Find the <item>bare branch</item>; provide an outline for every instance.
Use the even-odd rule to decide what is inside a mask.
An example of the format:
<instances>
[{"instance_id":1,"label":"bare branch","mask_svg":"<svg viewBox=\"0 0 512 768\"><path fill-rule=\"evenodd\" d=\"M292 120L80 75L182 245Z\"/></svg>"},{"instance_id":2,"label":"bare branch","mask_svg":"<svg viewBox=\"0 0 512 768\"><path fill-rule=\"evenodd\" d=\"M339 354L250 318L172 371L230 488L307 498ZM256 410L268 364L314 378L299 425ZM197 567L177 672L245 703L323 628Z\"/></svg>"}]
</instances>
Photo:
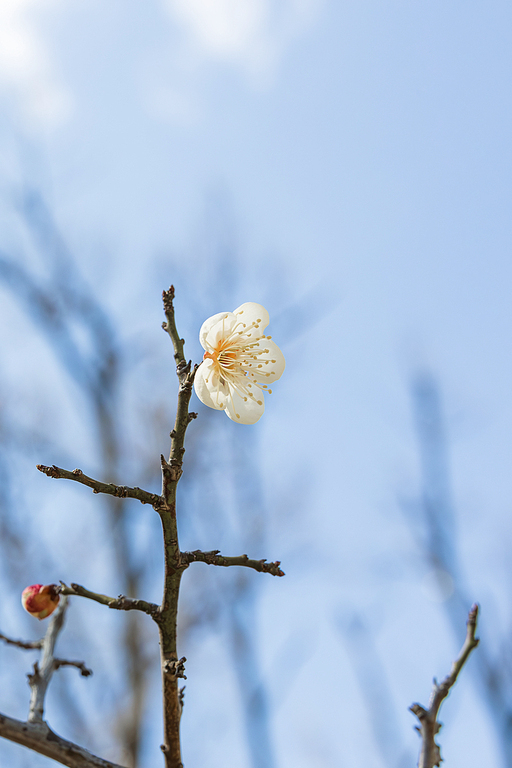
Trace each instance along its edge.
<instances>
[{"instance_id":1,"label":"bare branch","mask_svg":"<svg viewBox=\"0 0 512 768\"><path fill-rule=\"evenodd\" d=\"M203 562L212 565L227 567L232 566L243 566L251 568L257 571L281 577L285 575L280 566L280 561L268 562L264 559L260 560L249 559L246 554L239 556L231 557L227 557L220 555L220 551L216 550L204 552L199 550L189 552L181 552L182 560L188 563L195 562Z\"/></svg>"},{"instance_id":2,"label":"bare branch","mask_svg":"<svg viewBox=\"0 0 512 768\"><path fill-rule=\"evenodd\" d=\"M76 583L71 583L69 587L61 581L61 586L59 591L64 595L77 596L93 600L112 609L125 611L136 610L143 612L153 617L159 612L159 605L138 599L130 598L120 595L116 598L93 592Z\"/></svg>"},{"instance_id":3,"label":"bare branch","mask_svg":"<svg viewBox=\"0 0 512 768\"><path fill-rule=\"evenodd\" d=\"M92 670L87 667L84 662L79 661L67 660L55 658L54 661L54 668L58 669L65 666L72 666L78 668L80 671L82 676L87 677L93 674Z\"/></svg>"},{"instance_id":4,"label":"bare branch","mask_svg":"<svg viewBox=\"0 0 512 768\"><path fill-rule=\"evenodd\" d=\"M67 596L63 595L60 604L52 616L46 634L42 641L42 655L41 664L34 663L33 673L28 675L31 695L28 719L25 723L0 713L0 736L15 742L71 768L121 768L112 763L97 757L81 747L63 739L52 731L43 719L45 695L52 676L55 670L62 666L74 666L80 669L82 676L88 676L92 674L83 662L55 659L54 653L56 642L63 625L68 602Z\"/></svg>"},{"instance_id":5,"label":"bare branch","mask_svg":"<svg viewBox=\"0 0 512 768\"><path fill-rule=\"evenodd\" d=\"M0 633L0 640L2 640L8 644L13 645L22 649L32 650L35 649L41 649L43 643L43 639L35 641L27 642L10 638L4 634Z\"/></svg>"},{"instance_id":6,"label":"bare branch","mask_svg":"<svg viewBox=\"0 0 512 768\"><path fill-rule=\"evenodd\" d=\"M175 290L172 284L167 291L163 291L162 295L164 310L166 321L162 324L162 328L168 333L172 341L174 349L174 355L177 366L186 362L183 349L185 339L181 339L176 328L173 303L175 295Z\"/></svg>"},{"instance_id":7,"label":"bare branch","mask_svg":"<svg viewBox=\"0 0 512 768\"><path fill-rule=\"evenodd\" d=\"M137 487L119 486L112 483L103 483L87 476L79 469L70 471L60 468L55 465L50 466L37 465L38 470L50 477L61 479L69 479L80 483L92 488L93 492L106 494L121 498L131 498L139 500L143 504L149 504L156 508L161 505L162 501L161 497L157 494L151 493Z\"/></svg>"},{"instance_id":8,"label":"bare branch","mask_svg":"<svg viewBox=\"0 0 512 768\"><path fill-rule=\"evenodd\" d=\"M52 731L46 723L34 723L20 721L0 713L0 736L30 749L70 768L122 768L122 766L95 756L87 750L62 738Z\"/></svg>"},{"instance_id":9,"label":"bare branch","mask_svg":"<svg viewBox=\"0 0 512 768\"><path fill-rule=\"evenodd\" d=\"M420 723L419 731L422 741L418 768L433 768L440 765L442 760L439 746L434 740L442 725L436 720L442 703L455 683L459 674L474 648L479 644L479 639L475 638L478 614L478 605L474 604L471 609L468 616L466 638L458 657L453 663L450 674L439 684L434 680L432 692L428 711L417 702L409 708L417 717Z\"/></svg>"},{"instance_id":10,"label":"bare branch","mask_svg":"<svg viewBox=\"0 0 512 768\"><path fill-rule=\"evenodd\" d=\"M164 754L166 768L182 768L179 727L182 707L176 674L170 674L168 670L179 664L177 652L177 614L180 581L184 568L179 546L176 513L176 490L182 471L186 430L193 417L188 411L196 368L191 369L191 362L186 362L183 350L184 341L180 337L176 329L173 304L175 287L171 286L168 291L163 291L163 303L167 322L163 324L173 343L177 377L179 382L178 401L174 427L170 434L171 440L171 448L168 462L162 455L162 491L163 503L158 509L161 518L164 542L165 572L164 591L161 609L157 619L160 635L161 661L164 708L164 743L161 748Z\"/></svg>"},{"instance_id":11,"label":"bare branch","mask_svg":"<svg viewBox=\"0 0 512 768\"><path fill-rule=\"evenodd\" d=\"M31 690L31 695L28 719L29 723L43 723L44 701L48 685L55 670L53 653L58 636L63 627L67 605L67 598L63 597L58 607L53 614L42 643L42 653L41 664L35 663L33 673L28 675L29 683Z\"/></svg>"}]
</instances>

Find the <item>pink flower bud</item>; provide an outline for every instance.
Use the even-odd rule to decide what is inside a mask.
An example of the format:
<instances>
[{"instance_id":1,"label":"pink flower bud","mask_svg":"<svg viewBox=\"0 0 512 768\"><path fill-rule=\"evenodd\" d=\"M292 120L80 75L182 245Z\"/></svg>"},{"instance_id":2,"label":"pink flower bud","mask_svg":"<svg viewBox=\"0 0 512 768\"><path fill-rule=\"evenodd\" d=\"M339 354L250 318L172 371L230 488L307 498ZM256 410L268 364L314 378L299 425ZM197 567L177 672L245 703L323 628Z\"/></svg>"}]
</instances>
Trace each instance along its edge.
<instances>
[{"instance_id":1,"label":"pink flower bud","mask_svg":"<svg viewBox=\"0 0 512 768\"><path fill-rule=\"evenodd\" d=\"M21 601L23 606L28 613L41 620L50 615L58 605L60 597L57 585L54 584L48 585L35 584L23 589Z\"/></svg>"}]
</instances>

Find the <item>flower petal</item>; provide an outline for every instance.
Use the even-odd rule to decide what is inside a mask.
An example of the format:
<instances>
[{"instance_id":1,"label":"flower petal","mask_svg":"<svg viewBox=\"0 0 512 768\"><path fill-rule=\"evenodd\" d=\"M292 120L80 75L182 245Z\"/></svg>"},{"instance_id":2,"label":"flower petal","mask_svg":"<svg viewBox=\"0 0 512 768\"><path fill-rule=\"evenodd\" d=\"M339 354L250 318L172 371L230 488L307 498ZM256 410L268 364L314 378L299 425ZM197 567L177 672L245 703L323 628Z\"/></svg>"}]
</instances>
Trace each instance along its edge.
<instances>
[{"instance_id":1,"label":"flower petal","mask_svg":"<svg viewBox=\"0 0 512 768\"><path fill-rule=\"evenodd\" d=\"M237 323L237 319L233 313L222 313L216 323L211 326L205 336L205 349L214 350L220 341L230 336L232 330Z\"/></svg>"},{"instance_id":2,"label":"flower petal","mask_svg":"<svg viewBox=\"0 0 512 768\"><path fill-rule=\"evenodd\" d=\"M269 323L269 315L266 309L260 304L252 302L246 302L235 309L233 313L239 321L243 322L246 326L245 333L250 338L261 335ZM256 324L254 328L249 327L254 323Z\"/></svg>"},{"instance_id":3,"label":"flower petal","mask_svg":"<svg viewBox=\"0 0 512 768\"><path fill-rule=\"evenodd\" d=\"M285 359L281 350L272 340L264 338L258 344L259 349L266 350L260 355L258 355L258 361L252 366L248 372L248 376L259 382L268 384L280 378L285 369Z\"/></svg>"},{"instance_id":4,"label":"flower petal","mask_svg":"<svg viewBox=\"0 0 512 768\"><path fill-rule=\"evenodd\" d=\"M225 411L230 419L239 424L244 424L248 425L256 423L260 419L264 412L265 407L263 395L259 390L254 398L246 398L241 396L236 392L231 389L230 395L227 399L225 406Z\"/></svg>"},{"instance_id":5,"label":"flower petal","mask_svg":"<svg viewBox=\"0 0 512 768\"><path fill-rule=\"evenodd\" d=\"M199 336L200 342L203 348L207 349L206 344L206 338L209 332L218 322L234 313L226 312L222 312L216 314L208 319L203 323L201 327Z\"/></svg>"},{"instance_id":6,"label":"flower petal","mask_svg":"<svg viewBox=\"0 0 512 768\"><path fill-rule=\"evenodd\" d=\"M207 359L200 364L196 372L194 380L194 388L197 396L206 406L219 410L224 410L229 393L227 385L222 383L219 378L214 369L214 364L212 360Z\"/></svg>"}]
</instances>

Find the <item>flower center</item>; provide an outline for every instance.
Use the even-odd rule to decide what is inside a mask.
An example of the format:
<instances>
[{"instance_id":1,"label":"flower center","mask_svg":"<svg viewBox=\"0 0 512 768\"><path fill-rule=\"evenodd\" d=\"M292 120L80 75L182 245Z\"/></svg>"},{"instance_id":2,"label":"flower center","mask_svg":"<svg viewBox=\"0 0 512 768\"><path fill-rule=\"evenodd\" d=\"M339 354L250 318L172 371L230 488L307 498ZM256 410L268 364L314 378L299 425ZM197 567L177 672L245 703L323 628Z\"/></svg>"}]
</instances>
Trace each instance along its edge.
<instances>
[{"instance_id":1,"label":"flower center","mask_svg":"<svg viewBox=\"0 0 512 768\"><path fill-rule=\"evenodd\" d=\"M261 381L275 372L265 370L267 366L271 367L277 362L269 357L269 349L262 346L261 342L265 339L271 339L262 334L251 338L246 334L254 328L258 328L259 319L248 327L242 322L237 323L230 333L218 341L215 347L211 347L203 354L203 360L208 359L212 360L215 373L218 378L216 400L220 407L224 407L220 400L227 396L231 401L236 417L241 418L236 410L233 398L234 392L246 402L252 400L259 405L263 405L262 399L258 399L259 392L271 394L272 390ZM227 384L228 390L221 391Z\"/></svg>"},{"instance_id":2,"label":"flower center","mask_svg":"<svg viewBox=\"0 0 512 768\"><path fill-rule=\"evenodd\" d=\"M230 347L230 339L221 339L212 351L206 351L203 356L203 360L210 359L214 362L215 368L217 373L220 374L224 371L233 369L233 364L236 360L237 356L236 352Z\"/></svg>"}]
</instances>

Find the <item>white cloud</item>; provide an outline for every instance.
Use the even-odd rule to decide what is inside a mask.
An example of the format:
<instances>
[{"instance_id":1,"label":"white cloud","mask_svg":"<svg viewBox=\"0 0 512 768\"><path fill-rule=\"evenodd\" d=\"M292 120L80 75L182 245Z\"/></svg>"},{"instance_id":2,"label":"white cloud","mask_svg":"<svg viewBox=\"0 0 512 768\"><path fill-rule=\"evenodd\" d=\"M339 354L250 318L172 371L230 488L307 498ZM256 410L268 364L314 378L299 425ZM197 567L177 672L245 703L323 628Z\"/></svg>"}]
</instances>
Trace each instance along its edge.
<instances>
[{"instance_id":1,"label":"white cloud","mask_svg":"<svg viewBox=\"0 0 512 768\"><path fill-rule=\"evenodd\" d=\"M316 14L322 0L161 0L174 23L180 27L189 49L205 59L228 63L243 69L257 81L265 80L273 74L282 54L290 42L308 26Z\"/></svg>"},{"instance_id":2,"label":"white cloud","mask_svg":"<svg viewBox=\"0 0 512 768\"><path fill-rule=\"evenodd\" d=\"M36 13L39 9L46 11L55 4L55 0L0 0L0 89L14 100L26 119L37 124L52 127L60 122L67 116L70 105L69 96L57 80L49 51L37 29L35 22Z\"/></svg>"},{"instance_id":3,"label":"white cloud","mask_svg":"<svg viewBox=\"0 0 512 768\"><path fill-rule=\"evenodd\" d=\"M292 41L308 30L326 0L159 0L170 21L172 32L172 42L164 52L161 48L153 51L141 76L141 94L146 107L152 115L176 125L189 125L198 121L203 114L205 80L214 65L229 67L242 73L253 87L264 88L271 86L283 56Z\"/></svg>"}]
</instances>

